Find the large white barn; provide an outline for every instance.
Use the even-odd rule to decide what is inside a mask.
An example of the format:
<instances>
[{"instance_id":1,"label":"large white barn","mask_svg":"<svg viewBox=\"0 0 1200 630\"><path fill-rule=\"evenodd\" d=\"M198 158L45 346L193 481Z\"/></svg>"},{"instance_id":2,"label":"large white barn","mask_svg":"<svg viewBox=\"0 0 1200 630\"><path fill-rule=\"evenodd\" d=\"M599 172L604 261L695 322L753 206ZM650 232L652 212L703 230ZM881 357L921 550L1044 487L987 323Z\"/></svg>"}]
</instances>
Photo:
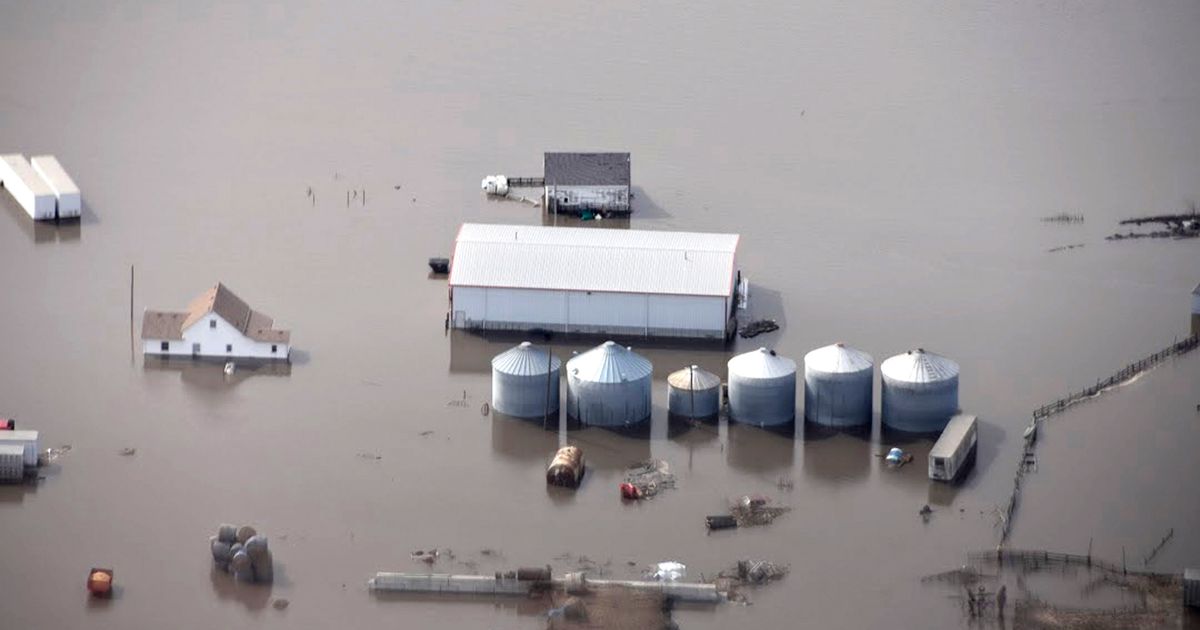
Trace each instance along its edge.
<instances>
[{"instance_id":1,"label":"large white barn","mask_svg":"<svg viewBox=\"0 0 1200 630\"><path fill-rule=\"evenodd\" d=\"M527 331L541 329L553 332L723 339L735 332L736 287L739 282L736 257L739 235L727 234L535 226L463 224L456 238L450 267L450 325L462 329Z\"/></svg>"},{"instance_id":2,"label":"large white barn","mask_svg":"<svg viewBox=\"0 0 1200 630\"><path fill-rule=\"evenodd\" d=\"M273 329L273 321L271 317L252 309L242 300L222 284L218 283L192 301L185 312L145 311L142 328L144 354L158 356L274 359L287 360L290 353L290 331Z\"/></svg>"}]
</instances>

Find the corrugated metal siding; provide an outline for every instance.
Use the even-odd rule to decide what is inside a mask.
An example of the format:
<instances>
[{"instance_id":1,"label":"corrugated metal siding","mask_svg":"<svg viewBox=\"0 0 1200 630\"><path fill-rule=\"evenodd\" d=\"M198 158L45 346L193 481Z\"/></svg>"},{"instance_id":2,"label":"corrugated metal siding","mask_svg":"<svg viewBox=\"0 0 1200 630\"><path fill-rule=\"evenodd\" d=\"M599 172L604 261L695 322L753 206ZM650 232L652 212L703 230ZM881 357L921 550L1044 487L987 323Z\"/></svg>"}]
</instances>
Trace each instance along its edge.
<instances>
[{"instance_id":1,"label":"corrugated metal siding","mask_svg":"<svg viewBox=\"0 0 1200 630\"><path fill-rule=\"evenodd\" d=\"M453 325L457 328L503 330L525 330L541 328L565 332L601 333L691 337L723 337L726 323L725 298L694 296L667 296L640 294L492 288L453 287Z\"/></svg>"},{"instance_id":2,"label":"corrugated metal siding","mask_svg":"<svg viewBox=\"0 0 1200 630\"><path fill-rule=\"evenodd\" d=\"M501 225L463 224L456 240L449 282L451 286L473 286L684 295L727 296L732 293L737 235L697 233Z\"/></svg>"}]
</instances>

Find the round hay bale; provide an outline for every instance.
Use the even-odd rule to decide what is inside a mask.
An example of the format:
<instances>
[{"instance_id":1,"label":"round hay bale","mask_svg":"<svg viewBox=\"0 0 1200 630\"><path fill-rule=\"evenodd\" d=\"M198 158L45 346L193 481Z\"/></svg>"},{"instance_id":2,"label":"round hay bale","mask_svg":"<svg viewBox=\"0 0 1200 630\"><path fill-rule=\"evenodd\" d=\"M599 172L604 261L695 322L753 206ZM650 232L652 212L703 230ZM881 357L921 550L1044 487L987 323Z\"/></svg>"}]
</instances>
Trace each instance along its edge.
<instances>
[{"instance_id":1,"label":"round hay bale","mask_svg":"<svg viewBox=\"0 0 1200 630\"><path fill-rule=\"evenodd\" d=\"M268 551L268 544L267 537L263 535L254 535L245 542L244 547L247 553L254 559L261 557Z\"/></svg>"},{"instance_id":2,"label":"round hay bale","mask_svg":"<svg viewBox=\"0 0 1200 630\"><path fill-rule=\"evenodd\" d=\"M237 528L235 525L227 524L220 524L217 537L219 541L232 544L232 543L236 542L236 536Z\"/></svg>"},{"instance_id":3,"label":"round hay bale","mask_svg":"<svg viewBox=\"0 0 1200 630\"><path fill-rule=\"evenodd\" d=\"M248 526L243 526L237 529L236 534L236 541L243 544L252 537L257 534L256 530L252 527L247 525Z\"/></svg>"},{"instance_id":4,"label":"round hay bale","mask_svg":"<svg viewBox=\"0 0 1200 630\"><path fill-rule=\"evenodd\" d=\"M221 563L229 562L233 554L233 552L230 544L214 538L211 542L211 551L214 561Z\"/></svg>"},{"instance_id":5,"label":"round hay bale","mask_svg":"<svg viewBox=\"0 0 1200 630\"><path fill-rule=\"evenodd\" d=\"M243 551L239 551L232 556L230 564L230 570L233 574L236 580L244 582L254 582L254 576L251 558Z\"/></svg>"},{"instance_id":6,"label":"round hay bale","mask_svg":"<svg viewBox=\"0 0 1200 630\"><path fill-rule=\"evenodd\" d=\"M252 557L252 567L254 576L257 582L268 583L273 582L273 559L270 551L264 551L262 556L256 558Z\"/></svg>"}]
</instances>

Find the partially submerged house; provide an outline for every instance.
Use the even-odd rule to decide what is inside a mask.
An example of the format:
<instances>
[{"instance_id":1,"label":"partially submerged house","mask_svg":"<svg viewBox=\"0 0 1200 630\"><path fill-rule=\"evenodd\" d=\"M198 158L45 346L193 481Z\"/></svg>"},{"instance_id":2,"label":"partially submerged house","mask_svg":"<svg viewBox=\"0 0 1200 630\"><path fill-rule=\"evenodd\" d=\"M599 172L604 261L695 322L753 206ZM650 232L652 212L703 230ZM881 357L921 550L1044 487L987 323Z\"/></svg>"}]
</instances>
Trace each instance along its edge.
<instances>
[{"instance_id":1,"label":"partially submerged house","mask_svg":"<svg viewBox=\"0 0 1200 630\"><path fill-rule=\"evenodd\" d=\"M589 153L549 152L544 154L545 205L547 212L579 214L584 212L626 214L631 212L631 184L630 153Z\"/></svg>"},{"instance_id":2,"label":"partially submerged house","mask_svg":"<svg viewBox=\"0 0 1200 630\"><path fill-rule=\"evenodd\" d=\"M193 300L185 312L173 312L146 310L143 318L142 335L144 354L158 356L272 359L287 360L290 353L290 331L274 329L271 317L255 310L222 284L219 283Z\"/></svg>"},{"instance_id":3,"label":"partially submerged house","mask_svg":"<svg viewBox=\"0 0 1200 630\"><path fill-rule=\"evenodd\" d=\"M729 234L502 225L463 224L456 238L450 268L450 326L463 329L528 331L533 330L604 335L632 335L652 337L727 338L736 328L737 287L740 281L736 257L739 235Z\"/></svg>"}]
</instances>

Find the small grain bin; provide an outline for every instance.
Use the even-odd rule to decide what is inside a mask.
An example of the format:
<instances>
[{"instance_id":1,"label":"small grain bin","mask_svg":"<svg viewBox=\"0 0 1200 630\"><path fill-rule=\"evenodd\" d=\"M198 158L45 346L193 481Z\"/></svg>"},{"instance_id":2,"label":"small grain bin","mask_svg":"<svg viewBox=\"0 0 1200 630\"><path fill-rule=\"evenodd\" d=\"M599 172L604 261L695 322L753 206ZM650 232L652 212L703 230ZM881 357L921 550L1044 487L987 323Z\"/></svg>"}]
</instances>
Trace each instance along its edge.
<instances>
[{"instance_id":1,"label":"small grain bin","mask_svg":"<svg viewBox=\"0 0 1200 630\"><path fill-rule=\"evenodd\" d=\"M880 366L882 385L881 420L884 426L896 430L914 433L936 433L943 430L952 416L958 412L959 365L950 359L922 349L917 349L888 358Z\"/></svg>"},{"instance_id":2,"label":"small grain bin","mask_svg":"<svg viewBox=\"0 0 1200 630\"><path fill-rule=\"evenodd\" d=\"M560 373L561 361L547 351L528 342L524 342L496 356L492 361L492 408L497 412L518 418L539 419L558 416L560 396Z\"/></svg>"},{"instance_id":3,"label":"small grain bin","mask_svg":"<svg viewBox=\"0 0 1200 630\"><path fill-rule=\"evenodd\" d=\"M697 366L693 365L672 373L668 377L668 403L669 413L673 416L691 419L710 419L718 416L720 405L720 377Z\"/></svg>"},{"instance_id":4,"label":"small grain bin","mask_svg":"<svg viewBox=\"0 0 1200 630\"><path fill-rule=\"evenodd\" d=\"M772 350L760 349L736 356L728 361L728 400L731 419L743 423L764 426L779 426L795 420L796 363L792 360L778 355Z\"/></svg>"},{"instance_id":5,"label":"small grain bin","mask_svg":"<svg viewBox=\"0 0 1200 630\"><path fill-rule=\"evenodd\" d=\"M833 427L851 427L871 424L872 415L874 362L871 356L865 352L837 343L810 351L804 358L804 416L806 420L815 424Z\"/></svg>"},{"instance_id":6,"label":"small grain bin","mask_svg":"<svg viewBox=\"0 0 1200 630\"><path fill-rule=\"evenodd\" d=\"M567 361L567 417L586 425L608 427L626 427L639 424L649 419L651 412L651 382L652 366L650 361L632 351L610 340Z\"/></svg>"}]
</instances>

